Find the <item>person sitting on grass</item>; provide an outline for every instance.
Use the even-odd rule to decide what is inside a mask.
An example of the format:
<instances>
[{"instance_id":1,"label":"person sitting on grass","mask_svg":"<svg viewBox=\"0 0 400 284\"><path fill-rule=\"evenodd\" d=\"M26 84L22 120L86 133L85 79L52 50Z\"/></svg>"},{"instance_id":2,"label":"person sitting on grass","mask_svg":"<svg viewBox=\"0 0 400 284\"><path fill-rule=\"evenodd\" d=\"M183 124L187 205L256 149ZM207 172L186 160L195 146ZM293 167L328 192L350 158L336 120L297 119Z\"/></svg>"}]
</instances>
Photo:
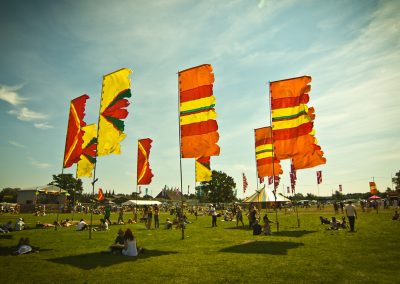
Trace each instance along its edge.
<instances>
[{"instance_id":1,"label":"person sitting on grass","mask_svg":"<svg viewBox=\"0 0 400 284\"><path fill-rule=\"evenodd\" d=\"M336 221L336 217L332 217L332 220L330 224L331 225L330 228L332 230L338 230L339 226L339 224L337 220Z\"/></svg>"},{"instance_id":2,"label":"person sitting on grass","mask_svg":"<svg viewBox=\"0 0 400 284\"><path fill-rule=\"evenodd\" d=\"M121 254L122 253L122 249L124 249L124 242L125 244L124 235L124 231L121 229L119 229L118 234L114 242L114 244L109 247L111 253L117 253Z\"/></svg>"},{"instance_id":3,"label":"person sitting on grass","mask_svg":"<svg viewBox=\"0 0 400 284\"><path fill-rule=\"evenodd\" d=\"M14 254L19 255L28 253L33 252L39 252L37 248L35 250L30 244L30 242L29 238L27 238L21 237L17 245L17 251L14 252Z\"/></svg>"},{"instance_id":4,"label":"person sitting on grass","mask_svg":"<svg viewBox=\"0 0 400 284\"><path fill-rule=\"evenodd\" d=\"M76 225L77 229L77 231L82 231L88 228L88 226L86 222L82 219L81 219L79 223Z\"/></svg>"},{"instance_id":5,"label":"person sitting on grass","mask_svg":"<svg viewBox=\"0 0 400 284\"><path fill-rule=\"evenodd\" d=\"M124 247L122 250L122 254L126 256L137 256L138 254L138 250L137 246L136 239L133 234L131 230L129 228L125 231L124 238Z\"/></svg>"},{"instance_id":6,"label":"person sitting on grass","mask_svg":"<svg viewBox=\"0 0 400 284\"><path fill-rule=\"evenodd\" d=\"M69 219L65 219L67 220L62 220L60 224L61 224L62 227L68 227L72 225L73 224L69 222Z\"/></svg>"},{"instance_id":7,"label":"person sitting on grass","mask_svg":"<svg viewBox=\"0 0 400 284\"><path fill-rule=\"evenodd\" d=\"M270 223L274 223L271 221L270 221L266 213L263 218L264 226L264 235L271 235L271 230Z\"/></svg>"},{"instance_id":8,"label":"person sitting on grass","mask_svg":"<svg viewBox=\"0 0 400 284\"><path fill-rule=\"evenodd\" d=\"M48 223L42 223L39 221L37 221L36 226L36 228L54 228L55 226L55 225Z\"/></svg>"},{"instance_id":9,"label":"person sitting on grass","mask_svg":"<svg viewBox=\"0 0 400 284\"><path fill-rule=\"evenodd\" d=\"M392 215L392 220L399 220L400 216L397 210L395 210L395 212L393 216Z\"/></svg>"},{"instance_id":10,"label":"person sitting on grass","mask_svg":"<svg viewBox=\"0 0 400 284\"><path fill-rule=\"evenodd\" d=\"M18 231L24 230L25 224L26 223L24 223L22 218L18 218L20 219L16 222L15 226L15 230Z\"/></svg>"},{"instance_id":11,"label":"person sitting on grass","mask_svg":"<svg viewBox=\"0 0 400 284\"><path fill-rule=\"evenodd\" d=\"M108 224L104 219L100 219L100 226L93 229L93 231L107 231L109 229Z\"/></svg>"},{"instance_id":12,"label":"person sitting on grass","mask_svg":"<svg viewBox=\"0 0 400 284\"><path fill-rule=\"evenodd\" d=\"M340 226L342 229L346 229L348 226L347 225L346 218L343 216L342 219L342 223L341 221Z\"/></svg>"},{"instance_id":13,"label":"person sitting on grass","mask_svg":"<svg viewBox=\"0 0 400 284\"><path fill-rule=\"evenodd\" d=\"M165 229L172 229L172 227L173 223L171 222L169 218L167 218L165 223L164 226Z\"/></svg>"},{"instance_id":14,"label":"person sitting on grass","mask_svg":"<svg viewBox=\"0 0 400 284\"><path fill-rule=\"evenodd\" d=\"M330 222L328 218L321 216L320 217L321 224L330 224Z\"/></svg>"},{"instance_id":15,"label":"person sitting on grass","mask_svg":"<svg viewBox=\"0 0 400 284\"><path fill-rule=\"evenodd\" d=\"M262 231L262 228L260 224L259 224L257 219L256 219L253 224L253 235L260 235Z\"/></svg>"}]
</instances>

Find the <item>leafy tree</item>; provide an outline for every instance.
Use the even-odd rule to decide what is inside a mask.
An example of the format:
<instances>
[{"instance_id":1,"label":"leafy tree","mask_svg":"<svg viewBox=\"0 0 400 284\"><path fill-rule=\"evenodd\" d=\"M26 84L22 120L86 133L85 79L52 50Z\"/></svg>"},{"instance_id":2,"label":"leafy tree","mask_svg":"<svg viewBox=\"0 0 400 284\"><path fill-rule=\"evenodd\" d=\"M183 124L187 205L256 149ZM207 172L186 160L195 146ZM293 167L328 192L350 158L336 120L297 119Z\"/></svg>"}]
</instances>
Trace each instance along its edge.
<instances>
[{"instance_id":1,"label":"leafy tree","mask_svg":"<svg viewBox=\"0 0 400 284\"><path fill-rule=\"evenodd\" d=\"M62 189L67 190L70 195L70 197L73 196L75 190L77 195L81 195L83 190L82 184L82 180L80 179L75 179L72 174L60 174L58 175L53 175L53 181L48 184L50 185L54 185L59 187Z\"/></svg>"},{"instance_id":2,"label":"leafy tree","mask_svg":"<svg viewBox=\"0 0 400 284\"><path fill-rule=\"evenodd\" d=\"M292 198L292 200L301 200L305 199L305 198L302 193L296 193Z\"/></svg>"},{"instance_id":3,"label":"leafy tree","mask_svg":"<svg viewBox=\"0 0 400 284\"><path fill-rule=\"evenodd\" d=\"M212 181L202 182L200 186L196 187L196 191L201 192L198 195L202 196L204 201L215 203L231 202L235 199L234 192L236 185L233 178L229 176L225 173L221 171L216 171L212 170Z\"/></svg>"},{"instance_id":4,"label":"leafy tree","mask_svg":"<svg viewBox=\"0 0 400 284\"><path fill-rule=\"evenodd\" d=\"M0 193L0 202L16 203L17 201L17 190L18 192L19 188L4 188Z\"/></svg>"},{"instance_id":5,"label":"leafy tree","mask_svg":"<svg viewBox=\"0 0 400 284\"><path fill-rule=\"evenodd\" d=\"M336 200L341 200L345 199L342 197L344 197L342 193L337 190L336 190L334 194L332 196L333 199Z\"/></svg>"},{"instance_id":6,"label":"leafy tree","mask_svg":"<svg viewBox=\"0 0 400 284\"><path fill-rule=\"evenodd\" d=\"M307 193L306 197L305 198L305 199L310 200L317 200L318 197L315 195L311 193Z\"/></svg>"},{"instance_id":7,"label":"leafy tree","mask_svg":"<svg viewBox=\"0 0 400 284\"><path fill-rule=\"evenodd\" d=\"M392 178L392 181L395 186L395 190L398 192L400 192L400 171L396 173L394 178Z\"/></svg>"}]
</instances>

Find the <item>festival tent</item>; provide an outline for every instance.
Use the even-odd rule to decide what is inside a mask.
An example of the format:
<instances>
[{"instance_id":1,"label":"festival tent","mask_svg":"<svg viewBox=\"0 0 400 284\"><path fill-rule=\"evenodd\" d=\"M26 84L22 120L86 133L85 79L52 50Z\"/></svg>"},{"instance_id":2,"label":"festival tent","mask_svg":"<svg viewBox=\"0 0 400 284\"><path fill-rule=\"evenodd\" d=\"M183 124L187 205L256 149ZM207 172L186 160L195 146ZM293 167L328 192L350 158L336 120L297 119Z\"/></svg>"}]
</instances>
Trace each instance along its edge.
<instances>
[{"instance_id":1,"label":"festival tent","mask_svg":"<svg viewBox=\"0 0 400 284\"><path fill-rule=\"evenodd\" d=\"M144 205L161 205L162 203L158 201L152 200L129 200L127 201L122 203L121 205L124 206L130 206L139 205L137 206Z\"/></svg>"},{"instance_id":2,"label":"festival tent","mask_svg":"<svg viewBox=\"0 0 400 284\"><path fill-rule=\"evenodd\" d=\"M280 194L276 194L276 200L274 194L272 190L265 187L265 186L259 190L255 190L257 191L252 195L246 198L243 202L244 203L254 203L273 202L292 202L287 198Z\"/></svg>"},{"instance_id":3,"label":"festival tent","mask_svg":"<svg viewBox=\"0 0 400 284\"><path fill-rule=\"evenodd\" d=\"M370 200L375 200L380 199L382 198L376 195L374 195L368 198Z\"/></svg>"}]
</instances>

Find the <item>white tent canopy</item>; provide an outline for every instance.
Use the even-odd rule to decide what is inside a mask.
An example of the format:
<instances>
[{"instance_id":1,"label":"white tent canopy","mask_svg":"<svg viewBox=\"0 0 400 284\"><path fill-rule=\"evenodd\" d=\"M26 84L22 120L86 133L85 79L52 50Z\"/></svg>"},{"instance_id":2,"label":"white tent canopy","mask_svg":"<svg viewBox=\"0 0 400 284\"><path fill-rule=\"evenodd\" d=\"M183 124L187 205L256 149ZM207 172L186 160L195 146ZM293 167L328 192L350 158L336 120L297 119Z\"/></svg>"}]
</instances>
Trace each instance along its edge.
<instances>
[{"instance_id":1,"label":"white tent canopy","mask_svg":"<svg viewBox=\"0 0 400 284\"><path fill-rule=\"evenodd\" d=\"M144 205L161 205L162 203L158 201L152 200L129 200L127 201L122 203L121 205L123 206L127 206L132 205L130 206L137 205L137 206Z\"/></svg>"},{"instance_id":2,"label":"white tent canopy","mask_svg":"<svg viewBox=\"0 0 400 284\"><path fill-rule=\"evenodd\" d=\"M257 190L254 194L246 198L243 202L246 203L251 203L270 202L291 202L290 200L279 193L276 194L276 197L271 189L265 187L265 184L262 189Z\"/></svg>"}]
</instances>

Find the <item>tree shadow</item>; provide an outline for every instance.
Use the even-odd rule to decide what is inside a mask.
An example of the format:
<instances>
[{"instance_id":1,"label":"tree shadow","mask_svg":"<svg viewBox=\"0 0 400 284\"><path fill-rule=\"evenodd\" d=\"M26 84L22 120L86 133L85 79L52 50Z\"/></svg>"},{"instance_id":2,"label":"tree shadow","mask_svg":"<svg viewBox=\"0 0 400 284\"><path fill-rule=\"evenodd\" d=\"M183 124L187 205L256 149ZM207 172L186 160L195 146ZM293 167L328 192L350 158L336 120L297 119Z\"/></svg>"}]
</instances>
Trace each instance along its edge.
<instances>
[{"instance_id":1,"label":"tree shadow","mask_svg":"<svg viewBox=\"0 0 400 284\"><path fill-rule=\"evenodd\" d=\"M243 226L239 225L238 227L234 226L236 227L227 227L223 229L228 229L243 230L249 231L251 230L248 225Z\"/></svg>"},{"instance_id":2,"label":"tree shadow","mask_svg":"<svg viewBox=\"0 0 400 284\"><path fill-rule=\"evenodd\" d=\"M49 261L60 264L65 264L77 267L83 269L87 270L94 269L98 267L109 267L109 266L126 262L134 262L139 259L143 259L165 255L174 254L179 252L170 251L148 250L146 249L144 253L141 254L137 257L131 257L120 255L99 252L68 256L58 258L50 259L46 259Z\"/></svg>"},{"instance_id":3,"label":"tree shadow","mask_svg":"<svg viewBox=\"0 0 400 284\"><path fill-rule=\"evenodd\" d=\"M285 255L287 255L288 249L294 249L304 245L303 243L287 242L265 241L253 241L245 243L239 245L228 247L220 250L220 252L239 253L243 253L252 254L250 253L259 254Z\"/></svg>"}]
</instances>

